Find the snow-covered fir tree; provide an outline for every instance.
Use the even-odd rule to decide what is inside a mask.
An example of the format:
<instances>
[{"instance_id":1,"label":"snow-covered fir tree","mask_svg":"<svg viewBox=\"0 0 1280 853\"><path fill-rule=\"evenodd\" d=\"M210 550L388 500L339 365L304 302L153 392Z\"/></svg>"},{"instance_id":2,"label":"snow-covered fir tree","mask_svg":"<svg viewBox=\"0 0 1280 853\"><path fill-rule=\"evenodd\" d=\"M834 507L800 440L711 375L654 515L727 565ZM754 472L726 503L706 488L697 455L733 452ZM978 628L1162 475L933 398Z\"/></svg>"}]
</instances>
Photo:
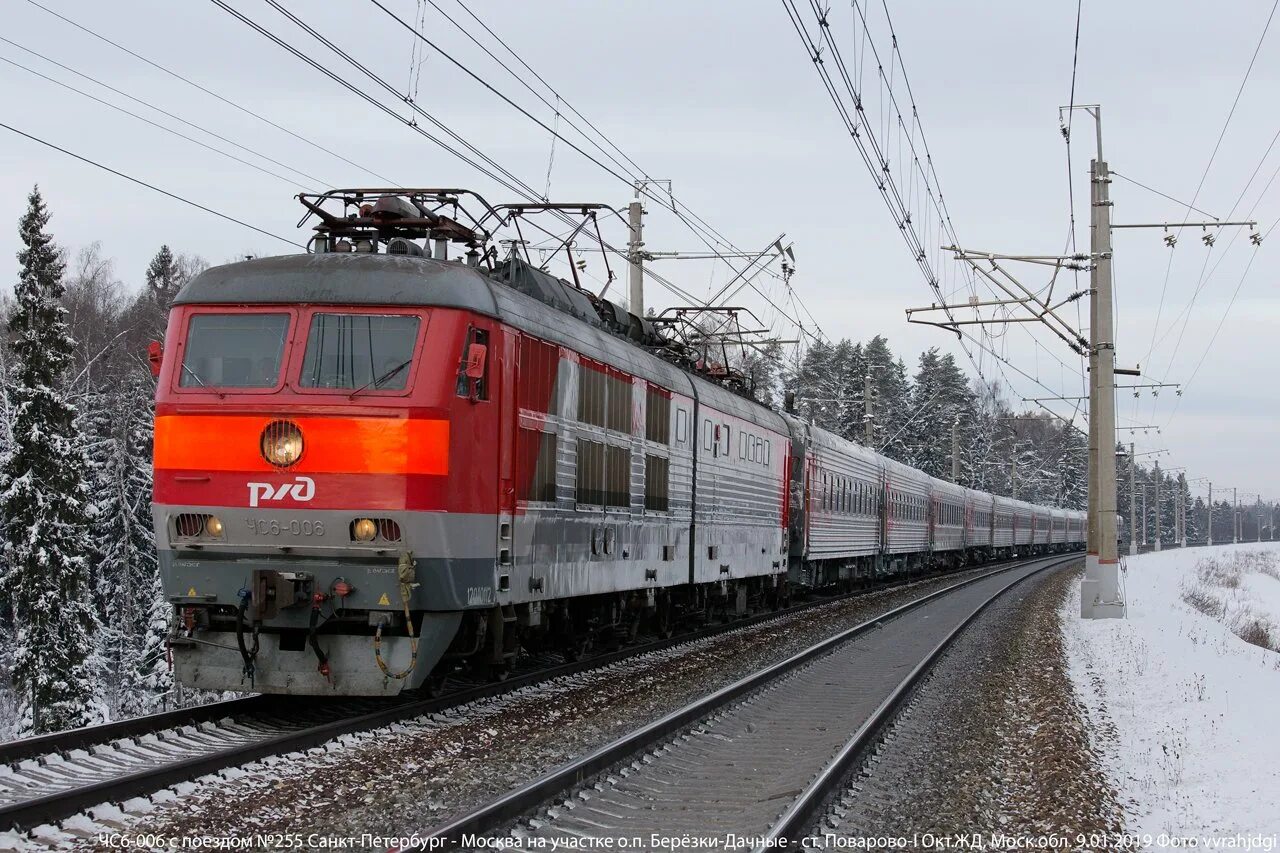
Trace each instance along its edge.
<instances>
[{"instance_id":1,"label":"snow-covered fir tree","mask_svg":"<svg viewBox=\"0 0 1280 853\"><path fill-rule=\"evenodd\" d=\"M75 428L75 411L61 388L73 348L61 303L65 265L47 229L50 214L37 188L28 197L29 208L20 221L20 274L8 323L11 351L8 388L13 420L13 446L0 474L0 512L6 520L3 547L5 570L0 589L12 612L15 629L12 680L19 707L19 730L25 733L43 733L89 724L102 717L94 668L96 623L87 582L90 516L82 442Z\"/></svg>"}]
</instances>

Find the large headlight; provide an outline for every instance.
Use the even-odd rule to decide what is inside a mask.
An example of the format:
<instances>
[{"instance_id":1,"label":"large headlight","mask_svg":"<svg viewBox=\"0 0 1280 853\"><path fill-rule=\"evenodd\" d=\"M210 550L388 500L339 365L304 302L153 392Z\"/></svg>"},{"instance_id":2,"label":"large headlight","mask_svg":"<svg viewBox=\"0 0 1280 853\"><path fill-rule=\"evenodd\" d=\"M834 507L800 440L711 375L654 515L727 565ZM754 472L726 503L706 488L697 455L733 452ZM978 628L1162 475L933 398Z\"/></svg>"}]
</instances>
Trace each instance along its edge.
<instances>
[{"instance_id":1,"label":"large headlight","mask_svg":"<svg viewBox=\"0 0 1280 853\"><path fill-rule=\"evenodd\" d=\"M284 468L295 464L303 453L304 445L302 432L297 425L289 421L272 421L264 430L261 437L261 451L264 459L274 466Z\"/></svg>"},{"instance_id":2,"label":"large headlight","mask_svg":"<svg viewBox=\"0 0 1280 853\"><path fill-rule=\"evenodd\" d=\"M366 542L374 539L377 533L377 525L372 519L362 518L354 521L351 528L352 536L356 541Z\"/></svg>"}]
</instances>

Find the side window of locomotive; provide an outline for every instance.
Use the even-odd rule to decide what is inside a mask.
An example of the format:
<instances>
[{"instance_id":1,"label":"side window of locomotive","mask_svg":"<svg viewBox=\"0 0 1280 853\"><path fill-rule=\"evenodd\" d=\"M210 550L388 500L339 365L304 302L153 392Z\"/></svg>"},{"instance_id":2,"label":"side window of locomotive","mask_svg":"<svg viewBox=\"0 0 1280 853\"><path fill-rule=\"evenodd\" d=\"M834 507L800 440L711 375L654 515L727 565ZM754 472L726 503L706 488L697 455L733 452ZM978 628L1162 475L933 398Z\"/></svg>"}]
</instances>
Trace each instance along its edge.
<instances>
[{"instance_id":1,"label":"side window of locomotive","mask_svg":"<svg viewBox=\"0 0 1280 853\"><path fill-rule=\"evenodd\" d=\"M488 353L489 331L471 326L468 331L459 362L456 395L474 400L488 400ZM471 374L478 371L478 375Z\"/></svg>"},{"instance_id":2,"label":"side window of locomotive","mask_svg":"<svg viewBox=\"0 0 1280 853\"><path fill-rule=\"evenodd\" d=\"M688 442L688 430L689 416L688 411L682 408L678 408L676 415L676 442L682 445Z\"/></svg>"},{"instance_id":3,"label":"side window of locomotive","mask_svg":"<svg viewBox=\"0 0 1280 853\"><path fill-rule=\"evenodd\" d=\"M184 347L179 386L185 388L274 388L278 383L290 315L282 313L231 313L223 314L199 313L190 317Z\"/></svg>"},{"instance_id":4,"label":"side window of locomotive","mask_svg":"<svg viewBox=\"0 0 1280 853\"><path fill-rule=\"evenodd\" d=\"M606 374L586 364L585 360L578 363L578 420L583 423L602 427L606 426L606 410L607 380Z\"/></svg>"},{"instance_id":5,"label":"side window of locomotive","mask_svg":"<svg viewBox=\"0 0 1280 853\"><path fill-rule=\"evenodd\" d=\"M369 391L404 390L407 384L421 320L417 316L357 314L318 313L312 316L299 383L300 387L323 389L361 389Z\"/></svg>"},{"instance_id":6,"label":"side window of locomotive","mask_svg":"<svg viewBox=\"0 0 1280 853\"><path fill-rule=\"evenodd\" d=\"M646 440L665 445L670 445L670 421L671 401L670 396L654 386L646 386ZM683 440L678 428L678 439Z\"/></svg>"}]
</instances>

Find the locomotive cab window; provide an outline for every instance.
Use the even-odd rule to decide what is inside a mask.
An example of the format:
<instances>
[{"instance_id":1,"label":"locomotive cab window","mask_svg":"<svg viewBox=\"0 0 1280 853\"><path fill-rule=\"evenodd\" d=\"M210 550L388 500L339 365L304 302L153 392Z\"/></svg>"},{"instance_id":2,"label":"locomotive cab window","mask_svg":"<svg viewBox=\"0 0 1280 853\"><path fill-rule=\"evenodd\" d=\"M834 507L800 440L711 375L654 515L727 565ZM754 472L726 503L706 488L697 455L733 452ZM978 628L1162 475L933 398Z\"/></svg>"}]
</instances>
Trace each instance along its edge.
<instances>
[{"instance_id":1,"label":"locomotive cab window","mask_svg":"<svg viewBox=\"0 0 1280 853\"><path fill-rule=\"evenodd\" d=\"M373 391L403 391L407 386L421 321L417 316L360 314L316 313L311 320L299 384L302 388Z\"/></svg>"},{"instance_id":2,"label":"locomotive cab window","mask_svg":"<svg viewBox=\"0 0 1280 853\"><path fill-rule=\"evenodd\" d=\"M290 315L283 313L199 313L191 316L188 326L178 384L183 388L273 388L278 384Z\"/></svg>"}]
</instances>

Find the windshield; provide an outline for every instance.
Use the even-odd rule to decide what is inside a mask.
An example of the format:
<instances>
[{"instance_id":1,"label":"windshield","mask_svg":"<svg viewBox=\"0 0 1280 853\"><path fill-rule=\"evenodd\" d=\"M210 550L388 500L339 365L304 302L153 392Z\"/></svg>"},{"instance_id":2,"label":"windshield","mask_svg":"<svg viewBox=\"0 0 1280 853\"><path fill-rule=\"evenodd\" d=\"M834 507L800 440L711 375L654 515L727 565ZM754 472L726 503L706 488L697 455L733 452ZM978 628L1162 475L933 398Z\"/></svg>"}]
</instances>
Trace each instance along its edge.
<instances>
[{"instance_id":1,"label":"windshield","mask_svg":"<svg viewBox=\"0 0 1280 853\"><path fill-rule=\"evenodd\" d=\"M406 387L419 327L419 318L414 316L392 315L317 313L312 318L299 384L303 387L316 388L386 390L402 390Z\"/></svg>"},{"instance_id":2,"label":"windshield","mask_svg":"<svg viewBox=\"0 0 1280 853\"><path fill-rule=\"evenodd\" d=\"M212 314L203 313L193 315L189 322L179 383L180 387L273 388L278 382L289 319L289 314L260 313Z\"/></svg>"}]
</instances>

